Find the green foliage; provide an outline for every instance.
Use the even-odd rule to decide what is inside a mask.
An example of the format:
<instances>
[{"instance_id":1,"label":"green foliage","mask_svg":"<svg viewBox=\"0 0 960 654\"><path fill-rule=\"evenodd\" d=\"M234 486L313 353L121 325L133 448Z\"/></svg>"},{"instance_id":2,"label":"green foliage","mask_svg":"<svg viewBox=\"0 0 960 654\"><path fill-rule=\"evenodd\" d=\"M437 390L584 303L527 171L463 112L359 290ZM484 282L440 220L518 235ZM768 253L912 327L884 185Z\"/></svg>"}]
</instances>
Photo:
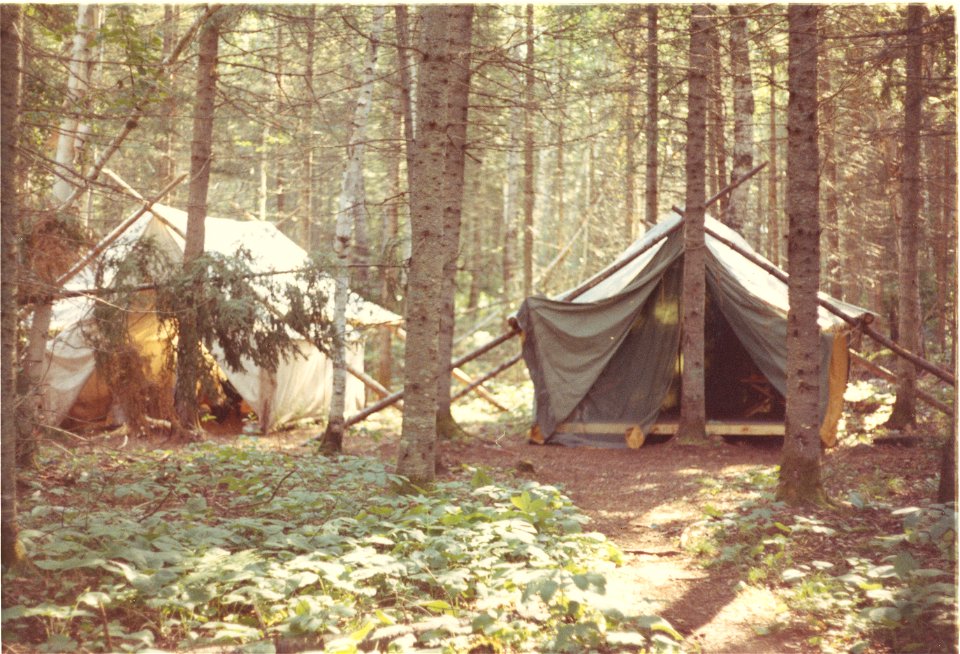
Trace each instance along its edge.
<instances>
[{"instance_id":1,"label":"green foliage","mask_svg":"<svg viewBox=\"0 0 960 654\"><path fill-rule=\"evenodd\" d=\"M260 451L247 444L228 446L205 444L176 453L157 451L142 458L108 453L100 460L47 460L44 473L70 482L70 502L39 478L31 480L23 504L24 541L41 575L4 586L3 630L6 641L28 643L43 650L130 651L224 645L272 651L275 642L306 640L327 651L412 651L416 649L573 652L614 647L620 650L676 650L680 635L658 617L625 615L605 592L605 573L620 561L620 552L601 535L581 530L586 518L556 489L531 482L513 488L492 484L481 471L466 470L462 481L445 482L421 494L396 494L400 479L372 460L344 457L336 460Z\"/></svg>"},{"instance_id":2,"label":"green foliage","mask_svg":"<svg viewBox=\"0 0 960 654\"><path fill-rule=\"evenodd\" d=\"M744 584L769 586L781 593L794 614L786 618L801 621L822 634L809 641L823 651L864 651L872 642L887 641L897 651L916 651L924 649L923 633L932 631L949 635L956 620L957 594L955 585L957 522L956 507L933 504L898 509L870 503L857 493L851 493L850 509L806 515L794 513L781 503L773 501L770 491L775 485L775 468L765 473L739 477L730 485L753 484L754 492L733 511L723 512L706 507L707 519L697 524L698 538L688 546L706 560L706 565L735 566L743 572ZM864 538L863 533L877 533L876 523L891 525L878 536ZM717 485L716 480L703 480L708 491Z\"/></svg>"}]
</instances>

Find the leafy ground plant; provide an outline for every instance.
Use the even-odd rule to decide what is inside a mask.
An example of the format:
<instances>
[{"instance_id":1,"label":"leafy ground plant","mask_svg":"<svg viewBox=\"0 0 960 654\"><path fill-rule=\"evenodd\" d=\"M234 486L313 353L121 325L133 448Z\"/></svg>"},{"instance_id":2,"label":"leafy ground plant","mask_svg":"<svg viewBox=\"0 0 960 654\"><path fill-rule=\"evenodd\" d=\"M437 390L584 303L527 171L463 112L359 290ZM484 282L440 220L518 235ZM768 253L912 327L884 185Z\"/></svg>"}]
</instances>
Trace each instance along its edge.
<instances>
[{"instance_id":1,"label":"leafy ground plant","mask_svg":"<svg viewBox=\"0 0 960 654\"><path fill-rule=\"evenodd\" d=\"M776 468L760 473L724 480L723 486L750 489L735 511L723 512L708 508L688 547L697 552L707 566L737 567L741 573L740 591L756 586L774 591L788 608L779 624L762 626L763 630L801 626L815 634L806 643L815 652L911 652L948 651L956 641L956 506L921 502L913 506L900 506L863 497L862 483L835 507L799 513L774 500ZM713 479L703 481L707 492L717 484Z\"/></svg>"},{"instance_id":2,"label":"leafy ground plant","mask_svg":"<svg viewBox=\"0 0 960 654\"><path fill-rule=\"evenodd\" d=\"M400 480L375 460L347 457L336 459L265 451L243 442L236 445L201 444L181 450L126 454L110 452L47 459L23 495L23 537L37 573L4 579L3 639L5 647L44 651L138 651L210 648L264 652L318 649L333 652L378 651L676 651L679 634L656 616L628 615L605 593L606 573L618 564L621 554L601 535L582 531L586 518L555 488L534 483L494 484L481 470L416 494L399 494Z\"/></svg>"}]
</instances>

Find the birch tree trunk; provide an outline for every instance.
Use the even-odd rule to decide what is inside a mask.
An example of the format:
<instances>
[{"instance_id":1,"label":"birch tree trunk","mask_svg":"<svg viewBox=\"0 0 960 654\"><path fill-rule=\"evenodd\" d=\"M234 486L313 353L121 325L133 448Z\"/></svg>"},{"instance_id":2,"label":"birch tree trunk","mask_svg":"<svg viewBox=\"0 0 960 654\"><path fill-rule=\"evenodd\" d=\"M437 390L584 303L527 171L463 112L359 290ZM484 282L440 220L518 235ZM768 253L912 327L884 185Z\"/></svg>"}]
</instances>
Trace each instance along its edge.
<instances>
[{"instance_id":1,"label":"birch tree trunk","mask_svg":"<svg viewBox=\"0 0 960 654\"><path fill-rule=\"evenodd\" d=\"M18 566L25 558L26 554L19 540L19 524L17 516L17 440L18 436L17 411L17 332L18 328L17 305L19 266L18 242L20 221L18 189L21 69L22 65L22 7L14 4L0 5L0 109L0 167L4 171L0 183L0 294L0 397L4 398L4 409L0 414L0 536L0 558L8 569Z\"/></svg>"},{"instance_id":2,"label":"birch tree trunk","mask_svg":"<svg viewBox=\"0 0 960 654\"><path fill-rule=\"evenodd\" d=\"M199 37L199 55L191 150L191 165L186 234L183 259L184 269L188 268L204 251L206 211L212 153L212 141L216 87L216 70L221 17L209 20L203 27ZM197 386L202 360L199 340L197 296L204 281L198 277L194 282L194 293L184 301L185 306L178 319L177 371L174 402L177 420L186 433L199 431L197 393Z\"/></svg>"},{"instance_id":3,"label":"birch tree trunk","mask_svg":"<svg viewBox=\"0 0 960 654\"><path fill-rule=\"evenodd\" d=\"M788 295L786 429L777 495L780 500L799 505L822 502L824 498L820 475L819 397L820 393L820 332L817 320L820 259L819 246L819 151L817 129L817 63L818 41L816 5L788 5L789 39L789 82L786 204L789 222L788 258L789 286Z\"/></svg>"},{"instance_id":4,"label":"birch tree trunk","mask_svg":"<svg viewBox=\"0 0 960 654\"><path fill-rule=\"evenodd\" d=\"M906 92L904 107L902 184L901 189L903 214L899 226L899 276L898 311L900 343L909 351L920 352L921 311L917 260L920 206L922 189L920 175L920 129L922 122L923 82L923 39L922 28L925 15L925 5L911 3L907 8ZM886 425L892 428L901 428L916 422L916 391L917 375L916 366L903 358L898 358L898 377L896 402Z\"/></svg>"},{"instance_id":5,"label":"birch tree trunk","mask_svg":"<svg viewBox=\"0 0 960 654\"><path fill-rule=\"evenodd\" d=\"M473 10L469 5L423 5L419 48L422 55L417 86L417 143L415 148L410 191L411 206L412 248L408 278L406 322L408 331L404 361L404 408L397 472L415 484L431 482L435 476L437 438L436 423L438 376L448 374L449 361L440 361L438 357L440 293L444 262L436 253L441 247L446 193L451 192L445 181L445 162L448 129L452 127L446 100L455 71L452 30L461 12Z\"/></svg>"},{"instance_id":6,"label":"birch tree trunk","mask_svg":"<svg viewBox=\"0 0 960 654\"><path fill-rule=\"evenodd\" d=\"M77 9L76 30L71 50L64 112L65 116L60 125L55 158L53 197L57 205L64 202L75 188L78 176L74 169L75 158L82 139L81 120L83 101L89 90L90 76L96 18L99 10L96 5L86 4L78 4Z\"/></svg>"},{"instance_id":7,"label":"birch tree trunk","mask_svg":"<svg viewBox=\"0 0 960 654\"><path fill-rule=\"evenodd\" d=\"M731 4L728 8L731 17L730 28L730 52L733 75L734 107L734 157L732 173L733 179L738 179L753 169L754 133L754 101L748 42L747 15L750 10L746 5ZM752 196L753 182L749 181L734 189L730 194L730 207L726 217L726 223L737 231L742 231L749 216L749 200Z\"/></svg>"},{"instance_id":8,"label":"birch tree trunk","mask_svg":"<svg viewBox=\"0 0 960 654\"><path fill-rule=\"evenodd\" d=\"M335 283L334 322L335 336L331 354L333 373L328 421L320 446L322 452L329 454L338 453L342 450L345 405L347 329L346 310L349 293L349 269L351 242L355 226L364 219L365 203L363 180L363 163L367 124L372 104L373 86L380 40L384 23L385 7L377 6L375 10L363 68L360 91L355 105L347 150L347 163L342 180L333 248L337 258L337 270Z\"/></svg>"},{"instance_id":9,"label":"birch tree trunk","mask_svg":"<svg viewBox=\"0 0 960 654\"><path fill-rule=\"evenodd\" d=\"M686 201L684 227L684 255L681 309L682 328L681 353L683 361L681 387L681 412L677 435L679 441L705 438L704 339L705 296L705 256L706 250L704 230L705 206L705 147L707 99L709 91L707 81L709 63L707 41L704 36L710 27L712 11L706 4L693 5L690 23L690 39L688 85L688 110L686 140Z\"/></svg>"},{"instance_id":10,"label":"birch tree trunk","mask_svg":"<svg viewBox=\"0 0 960 654\"><path fill-rule=\"evenodd\" d=\"M455 423L451 413L451 380L448 369L452 356L455 321L455 301L457 265L459 251L469 104L473 5L464 5L454 16L450 29L451 67L447 101L448 124L444 174L447 187L444 196L442 248L439 254L444 262L439 320L438 360L442 367L438 375L437 408L437 423L438 437L447 439L464 431Z\"/></svg>"},{"instance_id":11,"label":"birch tree trunk","mask_svg":"<svg viewBox=\"0 0 960 654\"><path fill-rule=\"evenodd\" d=\"M658 217L658 184L659 94L658 86L659 74L658 45L658 7L655 3L646 6L647 22L647 38L646 57L647 63L645 137L646 141L645 184L645 221L649 227L657 223Z\"/></svg>"}]
</instances>

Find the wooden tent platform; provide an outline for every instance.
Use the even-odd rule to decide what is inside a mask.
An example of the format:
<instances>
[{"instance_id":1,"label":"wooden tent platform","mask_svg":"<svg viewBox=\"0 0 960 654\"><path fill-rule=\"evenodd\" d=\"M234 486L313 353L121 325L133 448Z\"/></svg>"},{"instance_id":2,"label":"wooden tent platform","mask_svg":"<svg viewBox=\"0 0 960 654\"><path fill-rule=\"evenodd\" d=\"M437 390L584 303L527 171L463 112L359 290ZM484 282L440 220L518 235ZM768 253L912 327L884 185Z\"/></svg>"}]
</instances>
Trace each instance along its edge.
<instances>
[{"instance_id":1,"label":"wooden tent platform","mask_svg":"<svg viewBox=\"0 0 960 654\"><path fill-rule=\"evenodd\" d=\"M706 427L707 435L716 436L783 436L785 432L785 426L783 422L755 421L734 421L708 420ZM595 434L625 434L633 430L637 426L630 423L592 423L571 422L563 423L557 427L556 431L560 433ZM673 435L677 433L678 421L662 421L656 423L645 435Z\"/></svg>"}]
</instances>

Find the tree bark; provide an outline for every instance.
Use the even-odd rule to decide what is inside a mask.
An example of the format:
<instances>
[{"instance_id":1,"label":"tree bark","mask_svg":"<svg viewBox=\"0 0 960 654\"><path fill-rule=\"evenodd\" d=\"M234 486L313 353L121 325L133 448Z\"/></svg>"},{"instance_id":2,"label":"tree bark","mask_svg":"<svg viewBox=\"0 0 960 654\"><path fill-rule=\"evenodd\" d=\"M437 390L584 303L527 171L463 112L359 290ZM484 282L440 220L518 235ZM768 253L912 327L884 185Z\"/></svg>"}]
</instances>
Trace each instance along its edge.
<instances>
[{"instance_id":1,"label":"tree bark","mask_svg":"<svg viewBox=\"0 0 960 654\"><path fill-rule=\"evenodd\" d=\"M421 63L419 69L417 96L417 139L412 170L411 203L412 251L408 277L406 321L408 332L404 360L404 387L405 405L396 471L415 484L431 482L435 477L436 453L436 423L438 375L448 375L448 363L438 359L440 292L444 261L436 255L443 235L444 198L448 190L445 180L445 159L448 129L452 127L446 101L455 67L451 30L468 6L423 5L420 43Z\"/></svg>"},{"instance_id":2,"label":"tree bark","mask_svg":"<svg viewBox=\"0 0 960 654\"><path fill-rule=\"evenodd\" d=\"M71 51L66 98L64 110L65 116L60 125L55 158L56 165L54 172L53 195L58 204L66 200L77 185L78 176L74 169L75 160L82 137L80 126L83 101L89 89L90 75L91 47L94 41L95 22L98 9L96 5L80 4L77 7L76 30Z\"/></svg>"},{"instance_id":3,"label":"tree bark","mask_svg":"<svg viewBox=\"0 0 960 654\"><path fill-rule=\"evenodd\" d=\"M789 41L789 82L786 204L789 222L789 275L788 298L786 428L777 497L791 504L819 503L824 499L820 475L820 416L819 412L820 334L818 323L818 290L820 266L819 241L819 151L817 129L817 62L818 42L817 21L818 7L811 5L788 5Z\"/></svg>"},{"instance_id":4,"label":"tree bark","mask_svg":"<svg viewBox=\"0 0 960 654\"><path fill-rule=\"evenodd\" d=\"M19 156L21 71L22 63L22 7L14 4L0 5L0 112L0 167L4 171L0 183L0 297L0 397L4 398L4 409L0 414L0 518L0 559L8 569L18 566L25 558L26 554L19 540L19 524L17 514L17 405L20 400L17 393L17 304L19 261L18 241L20 221L19 188Z\"/></svg>"},{"instance_id":5,"label":"tree bark","mask_svg":"<svg viewBox=\"0 0 960 654\"><path fill-rule=\"evenodd\" d=\"M769 126L769 139L768 143L769 157L768 200L768 240L767 245L768 257L774 265L780 266L780 257L781 241L780 226L781 222L778 195L778 136L776 92L777 88L775 73L776 69L776 61L771 53L770 66Z\"/></svg>"},{"instance_id":6,"label":"tree bark","mask_svg":"<svg viewBox=\"0 0 960 654\"><path fill-rule=\"evenodd\" d=\"M710 126L709 136L712 155L711 164L712 178L717 192L728 184L727 175L726 142L725 128L726 112L722 81L723 76L722 65L722 54L720 46L719 32L715 23L708 32L707 37L711 62L709 66L709 73L710 97L708 101ZM727 213L729 204L729 195L725 195L718 200L715 216L723 221Z\"/></svg>"},{"instance_id":7,"label":"tree bark","mask_svg":"<svg viewBox=\"0 0 960 654\"><path fill-rule=\"evenodd\" d=\"M216 88L216 71L220 20L211 19L203 26L199 38L199 55L191 150L191 164L187 224L183 261L185 270L203 254L210 170L212 158L212 142ZM197 386L202 360L199 340L198 309L196 299L204 282L198 277L194 282L194 292L191 298L185 298L185 306L178 319L177 380L175 391L175 412L181 428L190 432L199 431Z\"/></svg>"},{"instance_id":8,"label":"tree bark","mask_svg":"<svg viewBox=\"0 0 960 654\"><path fill-rule=\"evenodd\" d=\"M463 196L469 101L473 5L466 5L454 15L450 30L451 66L447 100L448 124L444 175L446 183L444 198L442 247L438 254L444 262L441 289L439 321L438 360L444 364L452 359L453 342L455 323L455 301ZM437 428L439 438L448 438L464 433L454 420L451 413L451 377L442 369L438 375L437 406Z\"/></svg>"},{"instance_id":9,"label":"tree bark","mask_svg":"<svg viewBox=\"0 0 960 654\"><path fill-rule=\"evenodd\" d=\"M730 28L730 52L733 75L734 112L734 157L732 173L733 179L737 179L753 169L754 133L754 107L753 87L749 55L747 20L749 9L747 5L730 4L728 8L731 17ZM735 230L742 231L749 217L749 201L753 194L753 185L751 181L734 188L730 195L730 203L725 222Z\"/></svg>"},{"instance_id":10,"label":"tree bark","mask_svg":"<svg viewBox=\"0 0 960 654\"><path fill-rule=\"evenodd\" d=\"M688 88L688 112L686 134L686 202L684 226L684 255L681 310L682 329L681 352L682 359L681 412L677 435L679 441L705 438L704 338L705 292L705 246L704 223L706 194L705 175L705 136L708 89L709 51L706 36L712 21L712 10L706 5L698 4L693 6L690 24L690 38Z\"/></svg>"},{"instance_id":11,"label":"tree bark","mask_svg":"<svg viewBox=\"0 0 960 654\"><path fill-rule=\"evenodd\" d=\"M310 4L305 22L304 82L306 99L301 130L303 141L303 154L304 158L302 172L300 212L300 241L304 249L309 252L313 249L312 238L312 226L314 218L314 194L313 190L314 176L314 106L317 100L314 90L314 62L316 43L316 4Z\"/></svg>"},{"instance_id":12,"label":"tree bark","mask_svg":"<svg viewBox=\"0 0 960 654\"><path fill-rule=\"evenodd\" d=\"M638 5L630 5L626 12L627 32L627 67L625 84L626 108L622 124L625 142L625 185L624 243L631 243L634 238L636 215L637 156L636 152L638 135L636 121L637 77L636 27L639 23L640 9Z\"/></svg>"},{"instance_id":13,"label":"tree bark","mask_svg":"<svg viewBox=\"0 0 960 654\"><path fill-rule=\"evenodd\" d=\"M365 203L363 177L363 163L367 125L372 104L374 79L378 50L384 21L385 9L382 5L374 8L374 16L366 52L360 89L354 110L347 149L347 165L343 173L333 249L337 257L337 270L335 282L334 313L334 330L335 336L331 354L333 372L330 403L327 424L320 447L323 453L332 454L341 452L343 439L346 383L346 362L347 332L346 310L349 294L349 267L351 248L351 239L358 225L365 220Z\"/></svg>"},{"instance_id":14,"label":"tree bark","mask_svg":"<svg viewBox=\"0 0 960 654\"><path fill-rule=\"evenodd\" d=\"M176 168L176 159L174 155L174 145L177 139L174 117L177 101L172 89L173 77L173 70L166 70L164 76L164 83L171 86L168 90L168 96L163 102L163 131L161 138L159 174L165 185L174 179ZM172 52L176 42L177 21L179 17L179 9L177 5L165 4L164 11L162 53L165 60Z\"/></svg>"},{"instance_id":15,"label":"tree bark","mask_svg":"<svg viewBox=\"0 0 960 654\"><path fill-rule=\"evenodd\" d=\"M536 109L534 95L534 6L529 3L526 7L526 42L524 104L524 223L523 246L523 297L530 297L533 292L534 213L535 192L534 147L534 113Z\"/></svg>"},{"instance_id":16,"label":"tree bark","mask_svg":"<svg viewBox=\"0 0 960 654\"><path fill-rule=\"evenodd\" d=\"M823 248L826 267L826 280L827 292L833 297L843 300L843 286L841 278L841 240L842 228L840 223L839 204L838 173L835 136L836 126L836 100L829 100L821 103L819 108L821 115L819 123L822 127L822 168L824 180L822 187L824 191ZM831 92L831 75L828 48L821 48L819 65L822 88L821 95L828 96Z\"/></svg>"},{"instance_id":17,"label":"tree bark","mask_svg":"<svg viewBox=\"0 0 960 654\"><path fill-rule=\"evenodd\" d=\"M651 4L646 6L647 22L647 46L646 50L647 70L645 132L646 145L645 198L645 221L649 227L657 223L658 217L658 184L659 96L658 82L659 77L658 42L658 5Z\"/></svg>"},{"instance_id":18,"label":"tree bark","mask_svg":"<svg viewBox=\"0 0 960 654\"><path fill-rule=\"evenodd\" d=\"M920 127L922 123L923 77L922 63L923 55L922 27L925 14L925 5L909 4L907 11L906 92L904 107L902 183L901 192L903 213L899 226L899 286L898 301L899 339L904 348L919 353L921 317L919 279L917 261L920 205L922 189L920 175ZM886 425L892 428L900 428L916 423L916 394L917 372L915 365L900 358L898 362L897 399Z\"/></svg>"}]
</instances>

